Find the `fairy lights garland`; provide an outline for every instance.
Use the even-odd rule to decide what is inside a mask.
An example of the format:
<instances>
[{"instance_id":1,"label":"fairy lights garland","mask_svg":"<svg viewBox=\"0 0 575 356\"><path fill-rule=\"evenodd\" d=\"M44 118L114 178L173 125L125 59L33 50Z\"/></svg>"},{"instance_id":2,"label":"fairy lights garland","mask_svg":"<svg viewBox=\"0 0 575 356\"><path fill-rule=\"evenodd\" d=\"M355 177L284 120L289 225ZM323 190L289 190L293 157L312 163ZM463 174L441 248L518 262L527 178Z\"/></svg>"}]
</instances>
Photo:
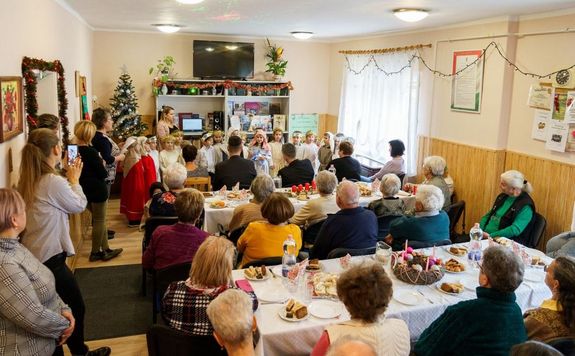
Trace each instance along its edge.
<instances>
[{"instance_id":1,"label":"fairy lights garland","mask_svg":"<svg viewBox=\"0 0 575 356\"><path fill-rule=\"evenodd\" d=\"M246 90L254 92L265 92L273 90L279 90L284 89L293 90L293 86L291 82L272 84L245 84L229 80L216 82L188 83L181 83L170 81L163 83L159 80L153 80L153 87L157 88L161 88L164 83L169 87L176 89L186 89L195 88L199 90L206 89L210 89L216 87L222 87L225 89L229 89L233 88Z\"/></svg>"},{"instance_id":2,"label":"fairy lights garland","mask_svg":"<svg viewBox=\"0 0 575 356\"><path fill-rule=\"evenodd\" d=\"M58 113L60 120L63 136L62 140L66 147L69 143L69 138L68 119L66 115L68 104L66 96L64 69L60 61L56 60L52 62L48 62L40 59L24 57L22 61L22 72L24 80L25 102L26 118L30 131L38 127L38 115L37 88L38 81L34 70L57 72L57 93L59 105L59 109Z\"/></svg>"},{"instance_id":3,"label":"fairy lights garland","mask_svg":"<svg viewBox=\"0 0 575 356\"><path fill-rule=\"evenodd\" d=\"M432 73L441 77L455 77L470 67L474 66L478 61L482 59L490 48L493 47L496 52L516 71L526 76L530 76L533 78L542 79L546 78L550 79L559 72L565 70L569 70L575 67L575 63L569 67L546 74L542 74L542 75L530 72L524 71L511 61L503 54L503 50L501 48L496 42L492 41L482 50L482 54L472 62L471 62L454 73L444 73L438 70L431 68L423 58L418 54L412 55L405 65L398 70L388 72L381 66L377 62L374 55L370 55L369 59L361 69L357 70L352 69L347 55L345 56L347 69L351 72L357 75L361 74L372 62L378 70L382 72L387 76L398 74L411 67L413 61L418 60Z\"/></svg>"}]
</instances>

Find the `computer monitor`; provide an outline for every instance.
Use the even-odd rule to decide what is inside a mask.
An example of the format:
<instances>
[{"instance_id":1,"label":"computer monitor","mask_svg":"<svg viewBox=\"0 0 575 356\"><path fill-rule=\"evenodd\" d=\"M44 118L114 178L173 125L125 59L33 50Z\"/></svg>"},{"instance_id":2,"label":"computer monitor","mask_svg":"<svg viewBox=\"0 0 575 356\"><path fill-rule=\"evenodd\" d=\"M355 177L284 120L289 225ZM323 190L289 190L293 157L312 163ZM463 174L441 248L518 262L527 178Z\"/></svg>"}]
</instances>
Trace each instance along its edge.
<instances>
[{"instance_id":1,"label":"computer monitor","mask_svg":"<svg viewBox=\"0 0 575 356\"><path fill-rule=\"evenodd\" d=\"M184 118L182 121L182 130L185 134L202 133L203 131L203 119L199 118Z\"/></svg>"}]
</instances>

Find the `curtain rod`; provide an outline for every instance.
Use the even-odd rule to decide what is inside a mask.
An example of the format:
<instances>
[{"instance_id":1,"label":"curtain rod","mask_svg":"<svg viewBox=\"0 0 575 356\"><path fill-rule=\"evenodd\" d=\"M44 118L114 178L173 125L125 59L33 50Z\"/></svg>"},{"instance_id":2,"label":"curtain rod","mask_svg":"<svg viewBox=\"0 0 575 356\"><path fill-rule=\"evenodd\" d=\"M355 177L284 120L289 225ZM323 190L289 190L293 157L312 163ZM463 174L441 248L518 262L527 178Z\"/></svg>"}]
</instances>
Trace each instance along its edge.
<instances>
[{"instance_id":1,"label":"curtain rod","mask_svg":"<svg viewBox=\"0 0 575 356\"><path fill-rule=\"evenodd\" d=\"M417 49L422 48L430 48L433 46L430 44L419 44L415 45L402 47L390 48L379 49L365 50L341 50L337 53L344 54L379 54L395 52L405 51Z\"/></svg>"}]
</instances>

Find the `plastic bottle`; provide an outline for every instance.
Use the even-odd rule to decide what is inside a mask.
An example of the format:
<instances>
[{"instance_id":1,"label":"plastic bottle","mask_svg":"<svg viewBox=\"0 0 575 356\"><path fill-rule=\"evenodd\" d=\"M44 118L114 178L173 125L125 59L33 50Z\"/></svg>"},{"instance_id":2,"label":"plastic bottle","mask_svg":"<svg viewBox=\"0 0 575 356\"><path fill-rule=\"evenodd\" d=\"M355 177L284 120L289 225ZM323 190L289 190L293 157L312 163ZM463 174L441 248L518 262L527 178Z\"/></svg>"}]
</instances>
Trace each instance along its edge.
<instances>
[{"instance_id":1,"label":"plastic bottle","mask_svg":"<svg viewBox=\"0 0 575 356\"><path fill-rule=\"evenodd\" d=\"M482 259L481 239L483 238L483 232L478 223L474 223L476 224L470 229L470 238L468 255L468 259L470 263L475 264Z\"/></svg>"},{"instance_id":2,"label":"plastic bottle","mask_svg":"<svg viewBox=\"0 0 575 356\"><path fill-rule=\"evenodd\" d=\"M295 254L297 246L295 241L292 235L290 234L283 243L282 271L282 276L287 277L288 272L296 263L296 254Z\"/></svg>"}]
</instances>

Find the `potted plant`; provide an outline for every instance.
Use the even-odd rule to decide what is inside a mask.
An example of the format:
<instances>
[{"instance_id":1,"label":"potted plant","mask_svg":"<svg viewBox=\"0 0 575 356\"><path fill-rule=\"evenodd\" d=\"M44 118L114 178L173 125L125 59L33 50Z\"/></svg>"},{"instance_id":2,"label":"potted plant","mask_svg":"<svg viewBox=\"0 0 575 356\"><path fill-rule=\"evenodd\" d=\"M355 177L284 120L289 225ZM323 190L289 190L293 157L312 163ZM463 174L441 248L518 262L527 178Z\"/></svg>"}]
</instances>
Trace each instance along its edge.
<instances>
[{"instance_id":1,"label":"potted plant","mask_svg":"<svg viewBox=\"0 0 575 356\"><path fill-rule=\"evenodd\" d=\"M274 75L275 79L279 79L281 77L285 75L286 68L288 61L282 59L283 52L283 48L276 45L272 45L266 37L267 45L266 57L268 61L265 66L267 67L266 72L270 72Z\"/></svg>"},{"instance_id":2,"label":"potted plant","mask_svg":"<svg viewBox=\"0 0 575 356\"><path fill-rule=\"evenodd\" d=\"M155 71L157 76L162 83L166 83L169 79L169 77L172 72L175 61L172 56L164 56L164 58L157 61L158 62L155 67L153 66L149 68L149 74L151 74Z\"/></svg>"}]
</instances>

